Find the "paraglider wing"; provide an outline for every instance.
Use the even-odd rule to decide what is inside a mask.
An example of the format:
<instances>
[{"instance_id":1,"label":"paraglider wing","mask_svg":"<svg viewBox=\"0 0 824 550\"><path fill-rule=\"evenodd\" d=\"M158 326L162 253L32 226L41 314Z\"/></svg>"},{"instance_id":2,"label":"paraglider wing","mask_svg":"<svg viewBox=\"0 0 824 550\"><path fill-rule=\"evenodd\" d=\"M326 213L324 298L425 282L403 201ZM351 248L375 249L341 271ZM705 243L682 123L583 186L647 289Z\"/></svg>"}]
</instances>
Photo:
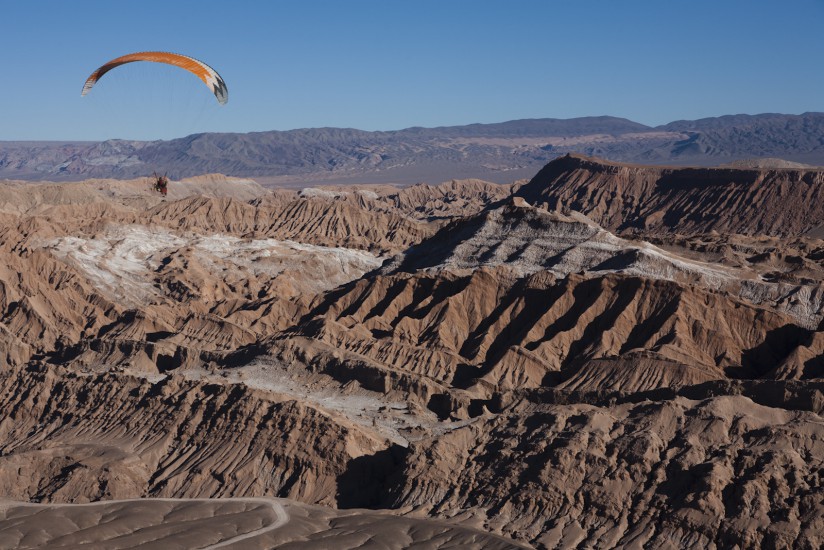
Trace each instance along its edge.
<instances>
[{"instance_id":1,"label":"paraglider wing","mask_svg":"<svg viewBox=\"0 0 824 550\"><path fill-rule=\"evenodd\" d=\"M205 83L212 91L221 105L225 104L228 100L228 90L224 80L214 69L202 62L190 57L178 54L166 52L139 52L122 56L112 60L95 70L85 82L81 96L85 96L96 83L109 71L121 65L138 61L146 61L163 63L179 67L192 73Z\"/></svg>"}]
</instances>

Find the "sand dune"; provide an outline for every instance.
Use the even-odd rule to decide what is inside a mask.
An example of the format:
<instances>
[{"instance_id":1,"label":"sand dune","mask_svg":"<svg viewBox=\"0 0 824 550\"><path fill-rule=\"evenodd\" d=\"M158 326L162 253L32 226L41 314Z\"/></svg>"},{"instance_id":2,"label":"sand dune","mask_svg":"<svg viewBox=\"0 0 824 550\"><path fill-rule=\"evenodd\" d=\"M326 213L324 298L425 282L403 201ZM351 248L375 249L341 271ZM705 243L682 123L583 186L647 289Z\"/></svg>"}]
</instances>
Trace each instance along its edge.
<instances>
[{"instance_id":1,"label":"sand dune","mask_svg":"<svg viewBox=\"0 0 824 550\"><path fill-rule=\"evenodd\" d=\"M282 499L234 498L230 499L138 499L67 505L46 505L6 501L0 505L0 547L27 549L153 549L284 548L296 549L325 547L331 544L343 550L361 548L366 544L388 549L437 549L458 548L493 550L527 547L468 527L444 524L436 521L403 517L383 513L334 511Z\"/></svg>"}]
</instances>

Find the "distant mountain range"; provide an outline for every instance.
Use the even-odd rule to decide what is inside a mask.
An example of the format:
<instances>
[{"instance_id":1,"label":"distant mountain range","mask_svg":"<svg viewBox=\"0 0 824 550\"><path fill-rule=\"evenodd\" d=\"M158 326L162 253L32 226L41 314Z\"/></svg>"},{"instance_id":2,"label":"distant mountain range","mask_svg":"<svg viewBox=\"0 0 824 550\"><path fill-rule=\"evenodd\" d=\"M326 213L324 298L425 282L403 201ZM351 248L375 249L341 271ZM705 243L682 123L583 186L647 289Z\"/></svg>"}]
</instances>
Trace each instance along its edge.
<instances>
[{"instance_id":1,"label":"distant mountain range","mask_svg":"<svg viewBox=\"0 0 824 550\"><path fill-rule=\"evenodd\" d=\"M805 113L801 115L767 114L726 116L689 121L678 121L652 128L626 119L605 116L568 119L527 119L501 123L371 132L352 129L324 128L246 133L202 133L168 141L38 142L0 142L0 178L13 179L67 181L94 178L132 178L165 171L174 179L212 172L254 178L264 183L300 184L361 182L412 183L420 182L435 183L455 178L479 178L502 183L533 176L548 161L570 152L618 161L646 164L713 166L753 159L771 158L813 165L824 165L824 113Z\"/></svg>"}]
</instances>

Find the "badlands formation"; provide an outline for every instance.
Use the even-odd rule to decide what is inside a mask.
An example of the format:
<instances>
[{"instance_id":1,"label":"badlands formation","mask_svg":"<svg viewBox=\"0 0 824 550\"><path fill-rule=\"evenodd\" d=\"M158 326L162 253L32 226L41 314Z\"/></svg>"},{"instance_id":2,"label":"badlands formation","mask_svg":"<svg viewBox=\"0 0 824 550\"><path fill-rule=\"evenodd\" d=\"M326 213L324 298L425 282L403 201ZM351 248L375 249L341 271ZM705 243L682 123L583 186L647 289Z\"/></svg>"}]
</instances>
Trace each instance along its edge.
<instances>
[{"instance_id":1,"label":"badlands formation","mask_svg":"<svg viewBox=\"0 0 824 550\"><path fill-rule=\"evenodd\" d=\"M817 239L824 220L824 171L799 167L694 169L639 167L568 155L551 162L530 181L505 186L465 179L437 186L353 186L271 191L250 180L205 176L172 183L166 200L150 193L148 180L96 180L67 184L4 182L0 188L0 403L0 547L9 548L521 548L819 548L824 537L824 420L824 241Z\"/></svg>"}]
</instances>

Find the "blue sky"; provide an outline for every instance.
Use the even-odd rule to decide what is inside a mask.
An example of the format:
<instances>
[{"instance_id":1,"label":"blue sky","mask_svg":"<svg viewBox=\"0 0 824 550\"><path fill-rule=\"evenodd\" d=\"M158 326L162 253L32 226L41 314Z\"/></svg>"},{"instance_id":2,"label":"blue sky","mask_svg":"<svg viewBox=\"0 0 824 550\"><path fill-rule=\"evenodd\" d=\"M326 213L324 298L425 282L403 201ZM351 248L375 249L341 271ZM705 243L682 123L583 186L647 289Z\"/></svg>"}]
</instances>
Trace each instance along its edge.
<instances>
[{"instance_id":1,"label":"blue sky","mask_svg":"<svg viewBox=\"0 0 824 550\"><path fill-rule=\"evenodd\" d=\"M3 100L0 106L0 140L167 139L201 131L245 132L328 126L378 130L493 122L529 118L614 115L653 125L679 120L740 113L824 111L824 44L819 27L824 19L824 0L777 2L733 0L653 1L452 0L220 1L15 1L4 2L0 24L0 62L3 68ZM144 63L121 67L106 75L87 97L79 97L84 80L97 66L121 54L144 50L174 51L199 58L217 69L229 84L230 102L222 108L194 76Z\"/></svg>"}]
</instances>

